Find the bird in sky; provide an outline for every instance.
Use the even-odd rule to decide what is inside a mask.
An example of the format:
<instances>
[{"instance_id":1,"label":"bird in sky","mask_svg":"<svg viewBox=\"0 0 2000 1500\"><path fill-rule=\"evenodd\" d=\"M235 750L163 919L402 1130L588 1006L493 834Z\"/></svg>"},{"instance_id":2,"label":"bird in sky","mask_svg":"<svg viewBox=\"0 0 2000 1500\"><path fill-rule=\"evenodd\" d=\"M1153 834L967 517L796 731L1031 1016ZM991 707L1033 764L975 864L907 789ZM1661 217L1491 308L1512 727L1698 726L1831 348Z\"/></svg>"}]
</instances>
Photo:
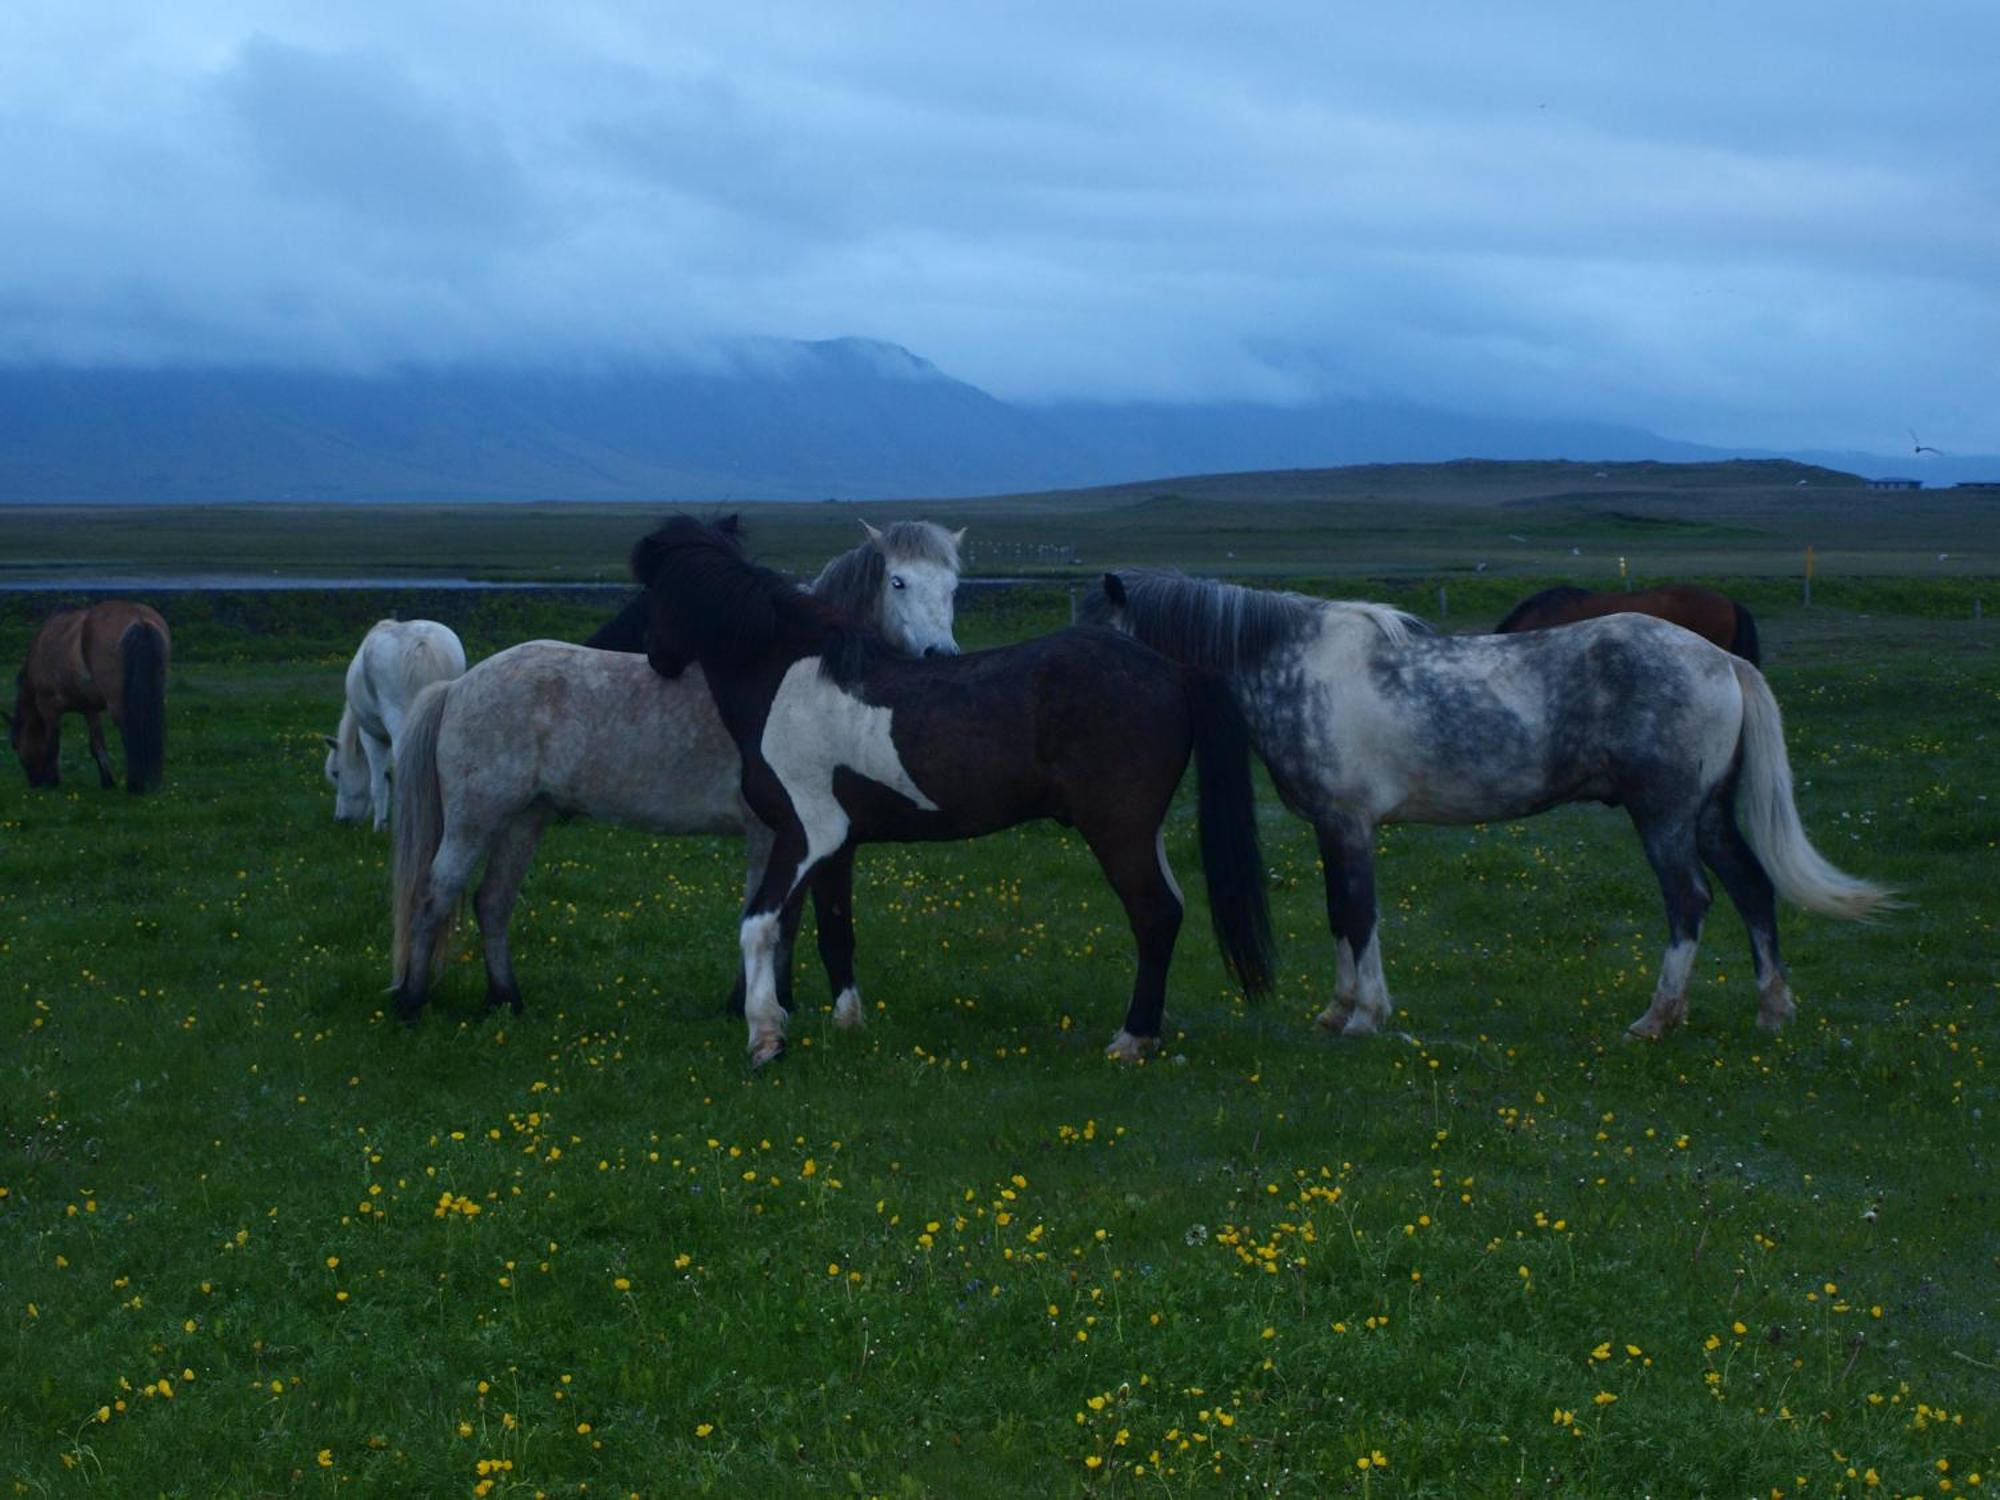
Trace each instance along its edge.
<instances>
[{"instance_id":1,"label":"bird in sky","mask_svg":"<svg viewBox=\"0 0 2000 1500\"><path fill-rule=\"evenodd\" d=\"M1913 429L1907 429L1912 440L1914 453L1920 455L1927 452L1942 455L1942 450L1922 443Z\"/></svg>"}]
</instances>

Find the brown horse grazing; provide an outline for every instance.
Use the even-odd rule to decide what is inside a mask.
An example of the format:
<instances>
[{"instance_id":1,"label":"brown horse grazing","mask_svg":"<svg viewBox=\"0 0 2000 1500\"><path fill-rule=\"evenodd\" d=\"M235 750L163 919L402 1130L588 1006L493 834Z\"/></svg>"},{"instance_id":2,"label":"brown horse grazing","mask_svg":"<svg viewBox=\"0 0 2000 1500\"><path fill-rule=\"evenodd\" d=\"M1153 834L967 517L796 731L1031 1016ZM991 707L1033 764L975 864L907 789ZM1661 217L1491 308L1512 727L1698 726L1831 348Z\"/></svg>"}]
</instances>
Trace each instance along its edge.
<instances>
[{"instance_id":1,"label":"brown horse grazing","mask_svg":"<svg viewBox=\"0 0 2000 1500\"><path fill-rule=\"evenodd\" d=\"M1520 602L1496 626L1493 633L1511 633L1555 627L1605 615L1630 612L1650 615L1680 625L1754 665L1761 665L1759 640L1754 618L1744 605L1717 591L1695 585L1675 584L1631 592L1594 592L1571 586L1551 587Z\"/></svg>"},{"instance_id":2,"label":"brown horse grazing","mask_svg":"<svg viewBox=\"0 0 2000 1500\"><path fill-rule=\"evenodd\" d=\"M99 715L108 708L124 742L128 790L138 794L159 785L163 767L165 732L164 700L171 639L162 617L148 605L112 599L88 606L62 606L44 622L30 645L26 663L17 676L14 710L7 718L11 743L33 787L59 784L60 717L66 712L82 712L88 727L90 746L104 789L116 784Z\"/></svg>"}]
</instances>

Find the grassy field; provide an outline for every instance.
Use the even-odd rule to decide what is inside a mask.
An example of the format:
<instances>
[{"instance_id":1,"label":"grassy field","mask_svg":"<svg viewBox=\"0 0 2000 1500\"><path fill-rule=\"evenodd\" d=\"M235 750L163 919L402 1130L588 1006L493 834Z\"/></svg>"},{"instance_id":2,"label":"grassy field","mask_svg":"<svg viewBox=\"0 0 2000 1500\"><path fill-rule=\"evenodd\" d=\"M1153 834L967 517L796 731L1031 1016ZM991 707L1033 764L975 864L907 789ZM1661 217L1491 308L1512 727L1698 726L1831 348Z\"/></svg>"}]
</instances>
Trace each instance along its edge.
<instances>
[{"instance_id":1,"label":"grassy field","mask_svg":"<svg viewBox=\"0 0 2000 1500\"><path fill-rule=\"evenodd\" d=\"M1622 557L1638 576L1798 578L1810 544L1825 582L1871 577L1976 580L2000 575L1995 496L1956 491L1876 493L1853 476L1788 464L1682 465L1472 462L1175 478L1094 490L933 503L762 504L746 507L757 552L777 566L808 570L859 538L861 521L927 516L968 528L970 570L988 575L1089 574L1110 564L1164 563L1249 576L1480 578L1557 575L1571 582L1612 583ZM496 580L620 581L631 542L665 506L576 504L529 505L0 507L0 578L200 574L223 569L285 577L468 576Z\"/></svg>"},{"instance_id":2,"label":"grassy field","mask_svg":"<svg viewBox=\"0 0 2000 1500\"><path fill-rule=\"evenodd\" d=\"M527 1016L481 1024L477 962L462 952L415 1033L386 1020L386 841L334 823L319 767L352 625L384 612L381 596L181 600L165 794L99 793L72 732L59 793L0 777L0 1314L0 1479L21 1494L1341 1493L1366 1496L1977 1494L2000 1481L2000 1206L1995 1203L1995 812L1996 630L1966 609L1982 581L1858 581L1845 607L1767 611L1763 631L1811 830L1837 863L1905 888L1913 906L1874 928L1784 914L1800 1021L1778 1040L1758 1034L1742 928L1719 902L1686 1031L1655 1047L1619 1041L1648 998L1664 925L1635 840L1617 813L1574 808L1506 827L1388 830L1380 870L1397 1034L1344 1044L1309 1026L1333 979L1311 839L1265 797L1264 838L1283 963L1277 999L1251 1010L1230 993L1207 933L1187 809L1169 839L1194 905L1173 974L1166 1055L1130 1069L1101 1060L1131 978L1125 925L1073 836L1038 826L971 844L865 852L857 898L868 1030L835 1034L810 965L789 1058L752 1076L718 1007L733 967L738 850L721 840L658 841L582 824L551 830L514 925ZM582 634L594 609L553 597L438 599L477 655L531 633ZM1043 627L1065 607L1055 589L968 600L968 645ZM18 659L34 600L0 609L0 651ZM1465 610L1495 615L1515 585L1468 579Z\"/></svg>"}]
</instances>

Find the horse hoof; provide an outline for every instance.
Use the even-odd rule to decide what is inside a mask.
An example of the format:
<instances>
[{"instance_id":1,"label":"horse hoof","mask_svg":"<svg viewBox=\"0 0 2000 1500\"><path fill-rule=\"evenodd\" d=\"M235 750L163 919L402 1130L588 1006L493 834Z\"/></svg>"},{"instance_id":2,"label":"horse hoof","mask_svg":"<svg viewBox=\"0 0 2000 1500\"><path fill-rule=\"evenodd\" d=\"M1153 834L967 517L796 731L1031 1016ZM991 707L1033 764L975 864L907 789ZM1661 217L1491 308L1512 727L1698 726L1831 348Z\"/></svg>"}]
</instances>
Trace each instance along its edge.
<instances>
[{"instance_id":1,"label":"horse hoof","mask_svg":"<svg viewBox=\"0 0 2000 1500\"><path fill-rule=\"evenodd\" d=\"M865 1021L865 1014L857 991L848 989L843 991L835 1002L833 1019L835 1026L846 1031L861 1028Z\"/></svg>"},{"instance_id":2,"label":"horse hoof","mask_svg":"<svg viewBox=\"0 0 2000 1500\"><path fill-rule=\"evenodd\" d=\"M1763 1032L1774 1033L1780 1031L1796 1015L1796 1003L1788 987L1781 982L1761 993L1757 1025Z\"/></svg>"},{"instance_id":3,"label":"horse hoof","mask_svg":"<svg viewBox=\"0 0 2000 1500\"><path fill-rule=\"evenodd\" d=\"M1663 1029L1658 1022L1648 1017L1643 1017L1627 1026L1622 1036L1626 1042L1658 1042L1663 1034Z\"/></svg>"},{"instance_id":4,"label":"horse hoof","mask_svg":"<svg viewBox=\"0 0 2000 1500\"><path fill-rule=\"evenodd\" d=\"M1139 1037L1121 1029L1104 1051L1107 1059L1122 1062L1137 1062L1157 1052L1161 1045L1159 1037Z\"/></svg>"}]
</instances>

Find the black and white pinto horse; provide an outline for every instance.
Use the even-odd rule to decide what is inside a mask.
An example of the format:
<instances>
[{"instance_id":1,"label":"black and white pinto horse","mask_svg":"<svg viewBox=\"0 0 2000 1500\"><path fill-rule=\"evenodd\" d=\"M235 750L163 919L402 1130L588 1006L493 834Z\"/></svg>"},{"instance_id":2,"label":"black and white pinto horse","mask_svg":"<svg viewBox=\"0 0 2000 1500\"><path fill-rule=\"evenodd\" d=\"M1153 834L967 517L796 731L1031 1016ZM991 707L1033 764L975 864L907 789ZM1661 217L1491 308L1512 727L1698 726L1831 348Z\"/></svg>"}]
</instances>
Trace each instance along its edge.
<instances>
[{"instance_id":1,"label":"black and white pinto horse","mask_svg":"<svg viewBox=\"0 0 2000 1500\"><path fill-rule=\"evenodd\" d=\"M518 893L549 818L582 816L660 834L745 834L748 893L758 888L770 848L770 829L744 813L738 756L699 672L663 682L640 654L542 640L511 647L418 699L397 740L393 858L393 968L397 1013L412 1021L425 1006L434 956L470 877L485 866L474 900L485 962L488 1008L522 1008L509 950L508 926ZM890 649L913 655L956 655L953 629L959 534L929 523L905 522L877 532L827 565L814 585L838 614L876 624ZM822 945L852 943L837 934L851 921L849 869L813 885ZM858 992L840 994L835 1020L850 1027L863 1019ZM784 932L780 983L787 996L796 911Z\"/></svg>"},{"instance_id":2,"label":"black and white pinto horse","mask_svg":"<svg viewBox=\"0 0 2000 1500\"><path fill-rule=\"evenodd\" d=\"M1839 872L1812 847L1798 818L1778 707L1760 670L1673 624L1626 612L1526 635L1434 636L1419 621L1385 606L1270 593L1148 569L1106 574L1084 617L1113 624L1174 658L1226 674L1285 805L1314 826L1325 868L1327 911L1338 955L1335 995L1318 1022L1349 1035L1376 1031L1391 1011L1381 963L1373 864L1375 828L1386 821L1459 824L1516 818L1586 799L1626 809L1664 894L1670 938L1650 1008L1628 1028L1633 1037L1656 1038L1685 1018L1689 980L1710 895L1702 864L1719 879L1749 927L1763 1028L1778 1030L1796 1010L1779 953L1773 892L1813 911L1860 920L1891 903L1889 891Z\"/></svg>"},{"instance_id":3,"label":"black and white pinto horse","mask_svg":"<svg viewBox=\"0 0 2000 1500\"><path fill-rule=\"evenodd\" d=\"M1043 817L1074 825L1124 905L1139 954L1126 1021L1108 1051L1117 1058L1136 1058L1157 1047L1167 974L1184 907L1165 854L1163 824L1192 751L1198 763L1200 841L1215 926L1226 963L1253 995L1269 986L1269 935L1245 730L1226 687L1210 674L1190 671L1111 631L1073 628L1030 642L956 658L912 661L892 658L874 636L846 627L823 602L795 593L779 576L744 560L737 536L678 517L637 545L632 568L652 599L648 657L660 675L675 680L698 663L742 759L742 795L753 814L773 829L773 853L741 923L751 1061L765 1063L784 1049L784 1015L774 992L773 954L781 924L819 866L845 870L862 842L961 840ZM851 934L831 976L835 988L851 984Z\"/></svg>"}]
</instances>

